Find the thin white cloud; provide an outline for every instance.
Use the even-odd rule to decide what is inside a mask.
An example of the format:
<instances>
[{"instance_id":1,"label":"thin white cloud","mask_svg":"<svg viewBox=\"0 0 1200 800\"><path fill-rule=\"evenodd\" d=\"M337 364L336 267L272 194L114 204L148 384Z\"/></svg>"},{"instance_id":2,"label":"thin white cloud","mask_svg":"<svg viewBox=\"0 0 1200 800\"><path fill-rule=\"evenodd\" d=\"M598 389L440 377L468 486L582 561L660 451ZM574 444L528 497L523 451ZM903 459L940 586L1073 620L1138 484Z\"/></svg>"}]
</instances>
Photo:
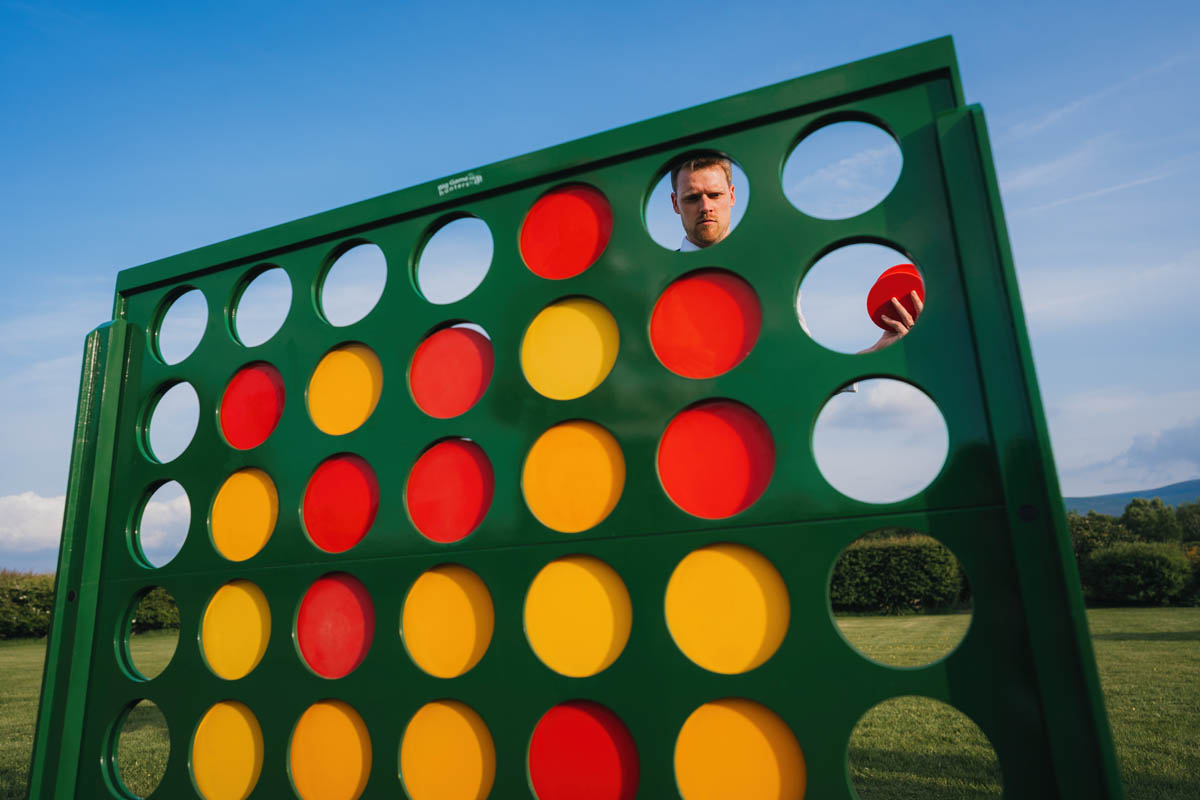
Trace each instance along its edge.
<instances>
[{"instance_id":1,"label":"thin white cloud","mask_svg":"<svg viewBox=\"0 0 1200 800\"><path fill-rule=\"evenodd\" d=\"M1150 176L1078 194L1040 205L1020 210L1018 213L1034 213L1044 211L1080 201L1087 200L1158 181L1170 177L1170 172Z\"/></svg>"},{"instance_id":2,"label":"thin white cloud","mask_svg":"<svg viewBox=\"0 0 1200 800\"><path fill-rule=\"evenodd\" d=\"M1097 102L1120 92L1151 76L1170 69L1189 60L1190 56L1186 54L1178 54L1162 62L1122 80L1109 85L1089 94L1066 103L1037 118L1013 125L1006 133L1010 136L1016 138L1028 136L1039 132L1054 125L1078 111Z\"/></svg>"},{"instance_id":3,"label":"thin white cloud","mask_svg":"<svg viewBox=\"0 0 1200 800\"><path fill-rule=\"evenodd\" d=\"M1022 169L1010 175L1001 175L1000 182L1002 191L1006 193L1017 192L1061 181L1065 177L1090 164L1094 164L1111 148L1112 134L1105 134L1087 139L1074 149L1053 159Z\"/></svg>"},{"instance_id":4,"label":"thin white cloud","mask_svg":"<svg viewBox=\"0 0 1200 800\"><path fill-rule=\"evenodd\" d=\"M0 552L7 551L24 553L57 548L59 544L65 500L65 496L45 497L27 491L16 495L0 496Z\"/></svg>"}]
</instances>

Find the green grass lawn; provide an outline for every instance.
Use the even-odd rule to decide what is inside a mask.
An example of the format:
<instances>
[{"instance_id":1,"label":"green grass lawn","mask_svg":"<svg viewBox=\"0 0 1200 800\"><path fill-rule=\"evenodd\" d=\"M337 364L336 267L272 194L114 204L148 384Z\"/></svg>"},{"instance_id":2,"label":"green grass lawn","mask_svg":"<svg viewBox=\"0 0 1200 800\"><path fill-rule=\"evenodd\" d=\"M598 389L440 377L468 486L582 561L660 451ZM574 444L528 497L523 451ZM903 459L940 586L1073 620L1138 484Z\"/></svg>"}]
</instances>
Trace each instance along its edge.
<instances>
[{"instance_id":1,"label":"green grass lawn","mask_svg":"<svg viewBox=\"0 0 1200 800\"><path fill-rule=\"evenodd\" d=\"M1088 612L1110 717L1129 800L1200 800L1200 609L1103 609ZM887 702L869 713L857 729L851 749L851 765L862 800L934 800L999 796L999 775L988 743L967 719L930 701L904 698ZM0 641L0 792L0 800L24 800L44 650L44 641ZM849 638L868 655L891 664L924 664L956 643L969 619L964 615L901 617L846 617L838 621ZM138 709L129 716L129 734L118 748L118 759L127 787L144 796L155 785L166 757L167 739L160 720ZM164 666L175 646L172 635L142 634L136 643L138 668L151 672L156 660Z\"/></svg>"}]
</instances>

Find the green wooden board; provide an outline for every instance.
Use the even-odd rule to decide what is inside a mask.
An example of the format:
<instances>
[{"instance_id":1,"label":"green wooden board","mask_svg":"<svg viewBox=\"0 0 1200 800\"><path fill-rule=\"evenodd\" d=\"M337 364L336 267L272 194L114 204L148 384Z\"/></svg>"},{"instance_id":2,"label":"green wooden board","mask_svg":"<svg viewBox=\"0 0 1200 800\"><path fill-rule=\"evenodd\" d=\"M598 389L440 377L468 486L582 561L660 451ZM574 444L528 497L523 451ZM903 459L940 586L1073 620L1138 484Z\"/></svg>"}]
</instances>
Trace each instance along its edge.
<instances>
[{"instance_id":1,"label":"green wooden board","mask_svg":"<svg viewBox=\"0 0 1200 800\"><path fill-rule=\"evenodd\" d=\"M947 702L979 724L999 755L1007 798L1116 798L1122 794L1089 641L981 110L964 104L951 41L942 39L596 135L120 272L113 319L87 339L55 609L35 746L30 798L124 797L114 766L114 743L124 713L141 698L157 703L168 721L173 747L157 797L198 797L189 759L191 737L206 710L220 700L242 701L261 724L265 751L254 797L292 798L287 745L298 718L313 702L336 697L358 710L369 732L374 758L363 797L403 797L397 757L406 724L425 702L450 698L473 707L489 728L497 752L493 798L531 797L526 751L537 720L553 705L576 698L597 701L618 715L631 732L641 762L638 798L678 796L672 755L681 724L698 705L729 696L761 702L787 723L804 753L809 798L851 798L846 755L850 733L864 712L887 698L915 694ZM965 640L947 657L919 670L887 667L859 655L836 630L828 601L829 575L841 549L866 531L909 526L938 538L956 554L971 582L975 614ZM919 386L939 405L950 435L946 466L928 488L901 502L875 506L846 498L822 478L810 447L816 414L839 386L869 377L895 377ZM791 617L783 644L765 664L738 676L712 673L689 661L674 644L663 613L663 595L674 566L694 549L715 542L739 542L765 555L787 582ZM925 275L930 301L920 323L904 341L877 353L850 357L821 348L799 329L793 304L804 271L835 246L854 241L885 243L911 255ZM777 451L773 478L759 501L733 518L709 521L686 514L667 497L654 469L659 437L679 410L709 398L730 398L751 407L769 425ZM551 559L572 554L593 555L617 570L634 609L630 639L613 665L587 679L560 676L538 661L522 629L522 604L534 575ZM733 271L752 284L762 303L762 332L752 352L738 367L714 379L691 380L672 375L656 360L646 331L655 301L673 279L709 265ZM895 188L878 207L848 220L821 220L799 213L785 198L779 178L786 155L807 133L839 119L878 123L900 143L904 166ZM609 517L588 531L563 535L538 523L522 498L521 467L532 444L548 427L571 418L599 422L619 441L627 468L622 496ZM461 678L435 679L413 664L397 631L405 593L422 571L446 562L464 565L484 579L495 607L495 632L483 660ZM673 157L696 149L726 152L744 169L754 191L744 218L730 238L703 254L671 252L652 242L644 223L644 200ZM582 398L560 402L540 396L524 379L519 358L522 336L537 311L566 295L592 297L613 312L621 348L609 378ZM402 491L413 463L428 446L446 437L468 437L485 449L495 473L494 499L480 528L461 542L440 545L418 534L406 511ZM524 266L517 242L523 218L543 192L572 181L596 187L612 205L612 239L594 266L565 281L543 280ZM311 582L330 572L348 572L364 583L375 605L376 635L365 661L344 679L323 679L303 664L293 635L298 603ZM440 421L419 412L405 383L412 352L432 330L464 319L484 326L495 348L495 373L483 400L462 416ZM323 553L304 534L298 509L316 465L337 453L356 453L372 466L381 487L377 518L361 543L344 553ZM235 578L252 581L268 598L273 627L263 661L245 678L227 682L210 672L198 646L204 609L216 589ZM364 425L343 437L320 433L305 410L305 389L321 356L346 341L366 343L379 357L385 377L378 406ZM478 216L491 230L495 252L483 284L452 305L429 304L417 291L413 264L432 230L462 214ZM213 497L228 475L247 466L267 471L279 491L279 520L264 550L245 562L229 562L215 550L208 528ZM288 397L278 426L262 446L239 452L224 442L216 417L223 390L239 367L261 360L280 370ZM388 259L388 280L379 302L363 320L339 329L322 320L316 300L325 270L349 243L378 244ZM127 614L141 593L152 585L167 588L181 608L180 646L167 670L149 682L136 677L124 656ZM179 555L157 570L138 557L133 531L143 502L164 481L179 481L191 499L191 525ZM285 269L294 292L281 332L249 349L230 333L240 289L267 264ZM144 441L148 412L165 388L182 380L194 386L201 407L199 428L183 455L165 465L151 458ZM194 353L176 365L164 365L151 343L166 304L189 287L202 291L209 309L206 332Z\"/></svg>"}]
</instances>

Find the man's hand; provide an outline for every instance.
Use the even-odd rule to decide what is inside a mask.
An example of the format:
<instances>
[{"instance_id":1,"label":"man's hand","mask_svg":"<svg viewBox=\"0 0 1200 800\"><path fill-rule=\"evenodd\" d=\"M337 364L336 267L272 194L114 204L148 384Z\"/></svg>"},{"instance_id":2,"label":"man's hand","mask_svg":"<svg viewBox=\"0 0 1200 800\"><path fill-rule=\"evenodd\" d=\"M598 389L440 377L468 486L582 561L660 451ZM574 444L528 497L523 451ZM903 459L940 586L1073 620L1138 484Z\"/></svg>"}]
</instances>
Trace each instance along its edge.
<instances>
[{"instance_id":1,"label":"man's hand","mask_svg":"<svg viewBox=\"0 0 1200 800\"><path fill-rule=\"evenodd\" d=\"M909 295L917 315L911 315L900 301L894 297L890 300L896 318L881 313L881 318L889 327L873 345L858 353L868 353L878 351L891 345L909 333L923 309L923 303L915 290Z\"/></svg>"}]
</instances>

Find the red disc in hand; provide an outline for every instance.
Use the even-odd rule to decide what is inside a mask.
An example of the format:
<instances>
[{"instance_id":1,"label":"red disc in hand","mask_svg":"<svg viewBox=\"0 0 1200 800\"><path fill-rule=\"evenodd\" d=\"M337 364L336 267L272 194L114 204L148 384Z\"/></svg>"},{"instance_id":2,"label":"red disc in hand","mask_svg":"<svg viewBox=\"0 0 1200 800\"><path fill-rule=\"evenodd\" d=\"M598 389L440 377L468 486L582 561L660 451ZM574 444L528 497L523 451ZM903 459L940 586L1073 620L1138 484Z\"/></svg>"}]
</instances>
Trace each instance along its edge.
<instances>
[{"instance_id":1,"label":"red disc in hand","mask_svg":"<svg viewBox=\"0 0 1200 800\"><path fill-rule=\"evenodd\" d=\"M888 331L893 329L880 318L884 314L895 320L897 314L891 302L892 298L896 298L915 321L918 313L910 295L914 290L923 304L925 296L924 282L915 266L911 264L901 264L892 267L882 273L868 293L867 310L872 321L879 327Z\"/></svg>"}]
</instances>

